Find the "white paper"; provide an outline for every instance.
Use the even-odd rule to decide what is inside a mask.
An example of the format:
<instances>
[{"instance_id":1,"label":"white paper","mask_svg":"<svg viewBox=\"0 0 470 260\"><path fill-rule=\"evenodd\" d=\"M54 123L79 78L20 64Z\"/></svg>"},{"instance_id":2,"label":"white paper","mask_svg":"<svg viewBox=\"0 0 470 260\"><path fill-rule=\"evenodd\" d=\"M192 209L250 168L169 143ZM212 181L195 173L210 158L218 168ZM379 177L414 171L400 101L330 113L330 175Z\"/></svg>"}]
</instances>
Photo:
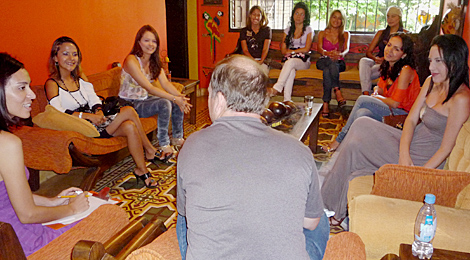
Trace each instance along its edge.
<instances>
[{"instance_id":1,"label":"white paper","mask_svg":"<svg viewBox=\"0 0 470 260\"><path fill-rule=\"evenodd\" d=\"M73 215L65 217L61 219L56 220L45 223L42 223L42 225L62 224L67 225L82 219L88 216L89 215L100 206L106 204L116 204L119 202L114 200L109 199L111 200L106 201L97 197L91 196L89 197L88 198L89 204L89 208L85 211L78 214Z\"/></svg>"}]
</instances>

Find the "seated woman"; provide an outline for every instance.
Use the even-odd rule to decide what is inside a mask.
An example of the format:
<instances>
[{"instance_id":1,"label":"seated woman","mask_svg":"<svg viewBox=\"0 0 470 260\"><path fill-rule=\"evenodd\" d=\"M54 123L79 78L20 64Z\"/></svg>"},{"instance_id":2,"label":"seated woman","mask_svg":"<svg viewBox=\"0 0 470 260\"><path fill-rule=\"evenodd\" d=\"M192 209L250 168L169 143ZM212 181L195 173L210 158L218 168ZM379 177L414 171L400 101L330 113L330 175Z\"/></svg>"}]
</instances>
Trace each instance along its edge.
<instances>
[{"instance_id":1,"label":"seated woman","mask_svg":"<svg viewBox=\"0 0 470 260\"><path fill-rule=\"evenodd\" d=\"M396 6L390 6L387 11L386 18L387 16L387 26L385 29L377 31L366 53L366 57L361 58L359 61L359 71L361 86L362 93L365 95L370 95L372 85L371 81L376 79L380 77L380 73L379 69L384 59L384 50L390 38L390 35L397 32L408 32L403 29L402 14L401 9ZM373 52L379 46L379 52L375 56Z\"/></svg>"},{"instance_id":2,"label":"seated woman","mask_svg":"<svg viewBox=\"0 0 470 260\"><path fill-rule=\"evenodd\" d=\"M247 18L246 25L247 26L240 31L240 41L243 54L249 57L254 58L268 73L268 66L264 62L268 54L272 35L271 29L267 26L268 20L264 11L260 6L255 5L250 9L249 14Z\"/></svg>"},{"instance_id":3,"label":"seated woman","mask_svg":"<svg viewBox=\"0 0 470 260\"><path fill-rule=\"evenodd\" d=\"M320 32L318 38L318 44L317 51L323 56L316 62L317 69L322 70L323 72L323 106L322 117L327 118L330 116L329 103L331 99L331 93L334 89L339 109L345 105L346 105L346 101L342 96L340 89L339 73L345 71L346 67L344 60L344 56L349 52L350 38L349 32L344 31L345 23L345 18L340 10L334 10L330 16L329 23L325 30Z\"/></svg>"},{"instance_id":4,"label":"seated woman","mask_svg":"<svg viewBox=\"0 0 470 260\"><path fill-rule=\"evenodd\" d=\"M327 152L332 152L336 150L345 137L354 121L360 117L365 116L372 118L378 121L382 121L383 116L390 115L392 110L395 115L403 115L409 112L420 90L419 78L415 70L413 51L413 42L409 35L402 33L396 33L391 35L390 39L384 50L384 61L381 66L380 70L381 76L372 96L363 95L358 98L351 112L347 122L333 143L328 146L323 146L322 149Z\"/></svg>"},{"instance_id":5,"label":"seated woman","mask_svg":"<svg viewBox=\"0 0 470 260\"><path fill-rule=\"evenodd\" d=\"M310 15L309 10L305 3L299 2L294 6L290 20L290 26L285 29L283 39L281 46L281 52L285 57L286 60L281 71L277 82L273 88L268 88L268 95L273 97L284 90L284 101L291 101L292 92L296 71L310 68L310 58L309 54L312 42L314 32L310 26Z\"/></svg>"},{"instance_id":6,"label":"seated woman","mask_svg":"<svg viewBox=\"0 0 470 260\"><path fill-rule=\"evenodd\" d=\"M134 172L138 184L139 179L143 181L148 188L155 188L156 184L152 185L153 181L146 166L145 159L150 160L155 160L157 150L148 139L144 131L140 120L136 112L132 107L128 106L123 107L118 114L110 117L105 117L101 109L101 102L95 92L91 83L84 81L81 77L81 65L82 55L78 46L73 39L66 37L60 37L53 43L49 59L49 67L50 77L45 84L46 95L50 104L60 111L74 116L88 120L95 126L100 133L100 138L108 138L114 136L123 136L127 137L129 151L133 158L136 165Z\"/></svg>"},{"instance_id":7,"label":"seated woman","mask_svg":"<svg viewBox=\"0 0 470 260\"><path fill-rule=\"evenodd\" d=\"M322 195L325 207L335 212L335 216L330 218L330 223L338 226L347 214L347 194L349 181L357 176L372 175L380 167L385 164L393 164L423 166L430 168L442 168L456 141L457 136L462 126L470 116L470 100L468 54L468 48L465 42L461 37L454 35L441 35L434 38L432 42L429 57L431 76L427 78L405 122L403 131L367 117L361 117L353 123L349 132L343 143L333 157L335 161L331 169L326 176L322 188Z\"/></svg>"},{"instance_id":8,"label":"seated woman","mask_svg":"<svg viewBox=\"0 0 470 260\"><path fill-rule=\"evenodd\" d=\"M157 137L159 142L161 153L160 159L165 160L174 155L174 151L170 144L170 139L168 135L168 131L170 116L172 120L172 145L182 146L184 142L183 135L183 121L184 113L189 113L191 106L188 102L189 98L179 92L168 80L163 69L159 56L160 41L156 31L151 25L145 25L138 30L131 53L125 59L121 76L121 85L119 95L122 98L133 102L135 109L140 117L146 118L158 114L158 124ZM163 90L155 85L157 78L163 88Z\"/></svg>"},{"instance_id":9,"label":"seated woman","mask_svg":"<svg viewBox=\"0 0 470 260\"><path fill-rule=\"evenodd\" d=\"M89 208L88 200L83 193L74 198L62 198L56 197L48 198L33 194L28 184L29 173L24 165L23 153L21 140L9 131L9 128L20 124L20 119L30 118L31 104L36 97L30 86L30 78L22 63L5 53L0 53L0 101L0 144L0 200L0 221L11 224L17 236L26 255L30 255L72 227L73 224L57 230L52 229L41 224L85 211ZM82 191L78 188L67 188L57 195L73 195L77 191Z\"/></svg>"}]
</instances>

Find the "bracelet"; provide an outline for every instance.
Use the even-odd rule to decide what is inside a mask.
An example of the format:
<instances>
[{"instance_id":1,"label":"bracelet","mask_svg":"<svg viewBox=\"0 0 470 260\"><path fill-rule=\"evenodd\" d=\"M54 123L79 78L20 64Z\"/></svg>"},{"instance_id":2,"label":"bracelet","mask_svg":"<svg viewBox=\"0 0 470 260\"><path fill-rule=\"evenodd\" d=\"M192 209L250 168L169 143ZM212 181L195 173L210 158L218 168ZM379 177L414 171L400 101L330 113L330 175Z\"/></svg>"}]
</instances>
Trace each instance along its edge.
<instances>
[{"instance_id":1,"label":"bracelet","mask_svg":"<svg viewBox=\"0 0 470 260\"><path fill-rule=\"evenodd\" d=\"M83 112L80 112L78 117L81 118L82 118Z\"/></svg>"}]
</instances>

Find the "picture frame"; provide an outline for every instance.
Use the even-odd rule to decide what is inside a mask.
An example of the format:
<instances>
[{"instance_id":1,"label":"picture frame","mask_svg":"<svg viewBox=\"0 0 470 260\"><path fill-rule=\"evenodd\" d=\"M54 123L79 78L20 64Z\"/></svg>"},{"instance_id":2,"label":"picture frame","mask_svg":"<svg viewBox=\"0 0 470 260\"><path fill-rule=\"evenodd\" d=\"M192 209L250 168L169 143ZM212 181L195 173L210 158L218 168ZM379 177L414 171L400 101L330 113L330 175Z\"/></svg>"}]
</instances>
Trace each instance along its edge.
<instances>
[{"instance_id":1,"label":"picture frame","mask_svg":"<svg viewBox=\"0 0 470 260\"><path fill-rule=\"evenodd\" d=\"M203 6L212 5L222 6L223 4L223 0L203 0Z\"/></svg>"}]
</instances>

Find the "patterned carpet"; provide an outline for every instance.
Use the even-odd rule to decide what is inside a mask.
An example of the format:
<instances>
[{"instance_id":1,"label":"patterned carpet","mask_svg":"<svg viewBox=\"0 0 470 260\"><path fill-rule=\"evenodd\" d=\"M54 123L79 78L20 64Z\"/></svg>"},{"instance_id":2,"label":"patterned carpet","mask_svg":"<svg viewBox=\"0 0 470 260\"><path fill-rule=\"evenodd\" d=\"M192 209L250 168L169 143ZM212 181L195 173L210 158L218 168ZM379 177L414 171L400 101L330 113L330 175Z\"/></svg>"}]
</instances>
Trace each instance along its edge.
<instances>
[{"instance_id":1,"label":"patterned carpet","mask_svg":"<svg viewBox=\"0 0 470 260\"><path fill-rule=\"evenodd\" d=\"M146 189L141 181L136 186L136 180L132 173L134 164L130 156L108 170L103 178L98 182L93 190L99 191L105 187L111 187L110 195L115 199L122 201L119 205L125 209L131 220L141 215L149 219L156 215L163 221L167 227L173 227L176 223L176 162L174 161L167 164L162 163L157 166L149 162L148 167L153 177L158 183L157 189ZM344 123L343 116L340 112L336 112L331 115L330 119L325 119L321 117L318 139L318 145L325 145L330 142L333 141ZM186 139L192 133L210 125L211 124L208 113L208 108L198 112L195 125L190 124L185 120L184 126ZM317 165L320 165L330 157L322 152L314 155ZM337 233L333 229L332 233ZM305 143L308 144L308 139Z\"/></svg>"}]
</instances>

